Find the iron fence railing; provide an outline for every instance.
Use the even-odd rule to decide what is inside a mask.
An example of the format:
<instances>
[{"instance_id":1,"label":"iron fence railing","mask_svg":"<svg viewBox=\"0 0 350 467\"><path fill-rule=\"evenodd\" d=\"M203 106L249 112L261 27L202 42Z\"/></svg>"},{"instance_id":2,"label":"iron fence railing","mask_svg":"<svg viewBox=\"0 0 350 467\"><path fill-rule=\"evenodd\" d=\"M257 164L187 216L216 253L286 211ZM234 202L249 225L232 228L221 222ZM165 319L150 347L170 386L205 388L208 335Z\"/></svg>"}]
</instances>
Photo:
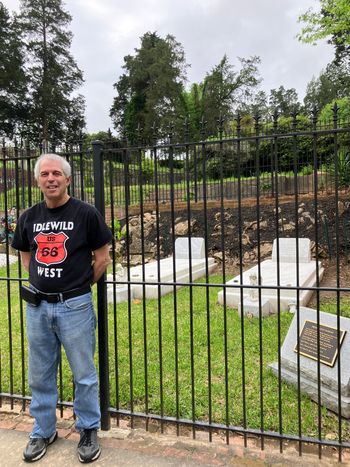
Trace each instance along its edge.
<instances>
[{"instance_id":1,"label":"iron fence railing","mask_svg":"<svg viewBox=\"0 0 350 467\"><path fill-rule=\"evenodd\" d=\"M300 454L310 442L321 447L331 446L337 449L341 461L343 451L349 449L350 422L343 404L343 393L349 390L343 376L348 367L341 349L347 349L350 331L339 341L349 316L348 256L350 216L346 165L350 144L350 127L338 128L336 119L333 128L245 135L239 132L231 138L177 143L171 141L147 145L114 147L96 141L90 149L69 145L50 148L67 157L73 166L71 194L94 204L104 215L114 233L111 268L97 286L95 297L99 320L99 344L98 359L103 429L109 429L110 417L130 417L131 425L138 418L158 421L162 429L168 424L190 427L194 438L198 430L207 430L210 441L216 431L225 433L227 444L233 435L242 436L244 445L250 435L258 436L263 450L266 438L278 439L282 451L286 440L298 441ZM6 218L0 270L0 399L22 400L24 405L30 398L26 374L26 343L23 304L19 298L19 283L28 279L15 253L10 247L11 232ZM1 210L6 214L13 206L16 219L22 210L41 199L32 176L33 166L40 151L3 144L0 168L2 188L0 192ZM313 359L296 352L294 346L300 345L306 301L314 314L317 330L313 337L316 354ZM60 408L72 405L73 392L68 365L63 354L59 373ZM322 325L325 313L331 324L336 363L331 369L320 360L324 349ZM334 409L326 409L324 382L331 380L334 394ZM296 364L286 369L288 338L291 329L296 329L291 354ZM265 273L272 254L273 285ZM314 386L314 394L305 393L305 381L308 377ZM287 369L294 374L294 386L284 380ZM311 262L312 267L304 281L304 266ZM298 239L309 241L307 251ZM291 239L287 248L279 240ZM284 278L289 272L293 273L287 282Z\"/></svg>"},{"instance_id":2,"label":"iron fence railing","mask_svg":"<svg viewBox=\"0 0 350 467\"><path fill-rule=\"evenodd\" d=\"M175 202L186 202L188 196L191 201L198 202L204 200L203 180L205 176L205 195L207 201L218 200L221 194L226 200L237 200L239 196L243 198L257 197L257 180L259 180L259 196L273 197L277 191L281 195L305 194L314 192L315 172L318 180L317 190L321 193L334 192L334 167L332 138L337 134L339 147L338 156L339 188L348 187L350 182L348 175L350 138L347 126L338 127L336 119L333 128L308 125L301 130L291 127L289 131L281 132L276 123L274 127L262 127L264 132L257 127L255 135L237 127L235 135L209 138L201 142L173 143L156 141L153 145L131 146L105 142L105 149L111 156L109 183L113 189L114 206L139 204L140 198L139 185L143 187L143 203L155 203L156 196L160 203L168 204L173 196ZM0 162L0 211L4 211L4 194L6 190L8 206L26 206L31 192L36 200L40 196L33 179L31 163L43 150L42 146L36 148L3 141ZM74 195L93 203L93 185L92 152L84 143L72 144L54 144L46 149L66 155L72 163L73 172L71 190ZM106 205L110 204L111 190L105 189ZM317 160L313 155L314 139L317 145ZM203 171L203 157L205 161L205 175ZM127 178L128 193L124 189Z\"/></svg>"}]
</instances>

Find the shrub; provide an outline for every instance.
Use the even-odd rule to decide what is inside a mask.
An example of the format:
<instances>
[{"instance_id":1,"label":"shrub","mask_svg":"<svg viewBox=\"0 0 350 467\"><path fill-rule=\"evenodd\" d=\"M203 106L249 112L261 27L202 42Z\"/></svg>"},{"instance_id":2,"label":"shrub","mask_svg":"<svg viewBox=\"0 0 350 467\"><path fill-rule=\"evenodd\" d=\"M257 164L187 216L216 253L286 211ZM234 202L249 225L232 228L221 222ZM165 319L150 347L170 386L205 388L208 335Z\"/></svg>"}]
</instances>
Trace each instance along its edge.
<instances>
[{"instance_id":1,"label":"shrub","mask_svg":"<svg viewBox=\"0 0 350 467\"><path fill-rule=\"evenodd\" d=\"M332 177L337 178L339 187L342 188L350 186L350 152L346 152L345 150L339 150L337 160L337 164L334 162L329 165L328 171Z\"/></svg>"}]
</instances>

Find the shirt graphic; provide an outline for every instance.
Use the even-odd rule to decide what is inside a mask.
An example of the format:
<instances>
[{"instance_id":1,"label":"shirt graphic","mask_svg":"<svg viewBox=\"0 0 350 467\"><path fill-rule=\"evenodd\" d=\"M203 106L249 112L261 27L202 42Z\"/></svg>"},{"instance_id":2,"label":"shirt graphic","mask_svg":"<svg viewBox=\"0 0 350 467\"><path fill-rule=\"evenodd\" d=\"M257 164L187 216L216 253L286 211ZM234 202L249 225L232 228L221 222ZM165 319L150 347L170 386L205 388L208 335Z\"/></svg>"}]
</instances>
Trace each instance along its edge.
<instances>
[{"instance_id":1,"label":"shirt graphic","mask_svg":"<svg viewBox=\"0 0 350 467\"><path fill-rule=\"evenodd\" d=\"M69 237L63 232L55 233L40 233L34 237L34 239L38 246L35 257L37 262L43 264L48 265L59 264L63 262L67 257L67 250L65 245L66 241Z\"/></svg>"}]
</instances>

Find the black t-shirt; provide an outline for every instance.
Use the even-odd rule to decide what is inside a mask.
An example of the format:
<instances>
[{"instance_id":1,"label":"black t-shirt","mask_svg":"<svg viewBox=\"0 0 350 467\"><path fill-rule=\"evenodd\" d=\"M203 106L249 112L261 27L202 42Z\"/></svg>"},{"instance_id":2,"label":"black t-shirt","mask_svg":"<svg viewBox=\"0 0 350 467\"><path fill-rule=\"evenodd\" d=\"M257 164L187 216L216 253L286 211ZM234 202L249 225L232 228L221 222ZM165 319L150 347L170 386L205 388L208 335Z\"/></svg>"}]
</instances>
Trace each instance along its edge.
<instances>
[{"instance_id":1,"label":"black t-shirt","mask_svg":"<svg viewBox=\"0 0 350 467\"><path fill-rule=\"evenodd\" d=\"M29 280L32 285L43 292L61 292L90 285L93 277L92 260L92 252L110 242L112 238L112 234L101 215L93 206L74 198L70 198L65 204L59 207L51 209L47 208L45 202L38 203L24 212L20 217L17 224L12 245L15 249L25 252L31 252L31 258L29 268Z\"/></svg>"}]
</instances>

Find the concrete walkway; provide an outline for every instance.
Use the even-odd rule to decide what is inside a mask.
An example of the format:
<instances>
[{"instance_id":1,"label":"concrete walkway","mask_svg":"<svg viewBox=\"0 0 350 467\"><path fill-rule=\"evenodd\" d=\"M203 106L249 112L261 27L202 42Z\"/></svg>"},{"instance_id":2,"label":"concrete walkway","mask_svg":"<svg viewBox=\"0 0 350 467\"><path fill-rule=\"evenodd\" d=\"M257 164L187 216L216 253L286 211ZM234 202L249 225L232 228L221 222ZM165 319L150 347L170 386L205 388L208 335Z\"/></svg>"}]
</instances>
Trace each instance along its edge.
<instances>
[{"instance_id":1,"label":"concrete walkway","mask_svg":"<svg viewBox=\"0 0 350 467\"><path fill-rule=\"evenodd\" d=\"M303 456L299 457L296 444L290 443L284 443L284 453L280 453L276 442L266 440L264 450L260 450L260 440L253 438L248 439L248 446L244 447L243 437L233 436L228 446L218 434L213 434L213 442L209 443L207 433L198 432L197 440L193 440L186 431L186 436L174 436L174 432L167 430L167 434L161 434L154 431L155 427L150 426L152 433L141 428L130 429L125 420L119 427L114 426L107 432L100 431L99 436L102 449L102 454L98 460L91 464L95 467L128 466L136 467L150 466L154 467L163 466L189 467L196 466L208 467L233 466L327 466L338 465L336 451L331 449L324 449L322 460L318 459L316 447L310 446L305 447ZM27 413L22 413L19 406L13 408L1 406L0 411L0 467L13 467L29 465L22 460L22 452L28 440L28 434L31 430L32 420ZM77 460L76 449L79 436L74 430L74 420L70 411L66 409L64 418L58 420L58 440L49 447L45 456L34 465L56 467L61 465L71 467L83 465ZM350 465L350 455L345 452L343 465Z\"/></svg>"},{"instance_id":2,"label":"concrete walkway","mask_svg":"<svg viewBox=\"0 0 350 467\"><path fill-rule=\"evenodd\" d=\"M148 466L152 467L165 466L199 466L198 461L186 459L167 457L150 452L138 451L134 449L130 449L126 446L122 447L118 447L116 443L112 448L112 443L106 443L102 439L103 449L100 458L92 464L97 467L118 466ZM19 431L0 429L1 456L0 461L0 466L9 467L28 466L28 463L21 460L23 448L27 442L27 434ZM59 438L56 442L49 447L45 456L39 461L35 465L46 467L68 466L71 467L82 465L77 458L76 451L76 444L71 440ZM221 465L216 463L214 464L200 464L205 465Z\"/></svg>"}]
</instances>

